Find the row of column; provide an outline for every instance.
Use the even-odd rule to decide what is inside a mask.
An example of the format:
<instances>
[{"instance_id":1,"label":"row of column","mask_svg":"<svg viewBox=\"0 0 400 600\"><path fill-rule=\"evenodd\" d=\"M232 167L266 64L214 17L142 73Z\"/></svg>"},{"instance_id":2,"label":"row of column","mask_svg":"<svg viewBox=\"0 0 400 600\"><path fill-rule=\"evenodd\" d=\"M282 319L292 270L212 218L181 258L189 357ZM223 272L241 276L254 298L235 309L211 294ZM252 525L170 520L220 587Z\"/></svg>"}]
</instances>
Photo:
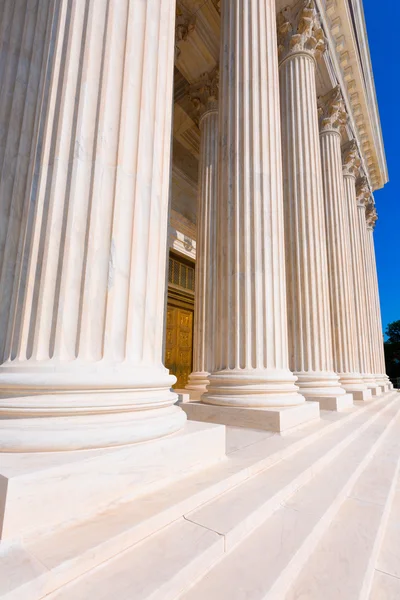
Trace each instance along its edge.
<instances>
[{"instance_id":1,"label":"row of column","mask_svg":"<svg viewBox=\"0 0 400 600\"><path fill-rule=\"evenodd\" d=\"M201 305L195 321L194 368L187 389L204 392L202 400L207 403L249 406L277 406L298 404L305 399L337 398L351 392L356 400L366 399L386 384L372 229L364 211L372 195L363 179L364 196L356 186L360 163L357 147L354 141L342 147L342 131L348 120L339 86L317 101L315 75L317 58L325 48L324 36L313 2L304 2L295 9L287 8L278 15L278 59L275 48L273 2L249 3L243 0L234 7L222 3L221 75L219 136L216 129L215 95L211 147L207 128L202 129L198 221L197 271L201 278L196 293L196 306ZM217 281L218 306L215 312L215 293L203 288L206 279ZM279 105L280 112L283 170L281 175L279 139ZM253 22L256 18L261 23L260 36L253 36ZM221 184L204 188L203 182L213 176ZM290 370L297 378L297 385L302 396L294 392ZM207 324L212 324L212 336L204 337ZM216 148L218 136L220 141L218 169ZM210 214L215 216L217 227L211 227ZM203 226L208 228L207 242L205 246ZM260 44L267 40L267 56ZM205 364L213 365L205 377ZM286 265L286 291L283 277ZM280 188L283 175L283 198ZM284 222L285 248L282 229Z\"/></svg>"},{"instance_id":2,"label":"row of column","mask_svg":"<svg viewBox=\"0 0 400 600\"><path fill-rule=\"evenodd\" d=\"M186 418L170 388L175 380L162 365L170 162L175 20L175 0L57 0L53 1L5 0L0 4L0 190L0 449L4 451L49 451L113 446L153 439L180 430ZM327 261L325 222L338 218L323 187L315 87L315 55L325 44L311 1L303 2L297 13L282 13L279 19L280 71L274 0L223 0L221 6L222 31L219 127L214 104L202 116L200 219L196 331L196 371L190 385L209 383L205 402L246 406L277 406L302 404L304 397L344 394L339 377L355 380L353 357L339 364L333 351L329 283L333 272L338 278L342 253ZM370 286L374 249L360 229L359 247L370 258L359 267ZM375 310L368 357L369 362L377 318L378 297L375 292L361 327ZM338 136L328 134L324 143L326 161L339 151ZM348 307L350 291L335 295L335 306ZM280 110L285 148L282 169ZM344 224L346 218L341 200L340 215Z\"/></svg>"}]
</instances>

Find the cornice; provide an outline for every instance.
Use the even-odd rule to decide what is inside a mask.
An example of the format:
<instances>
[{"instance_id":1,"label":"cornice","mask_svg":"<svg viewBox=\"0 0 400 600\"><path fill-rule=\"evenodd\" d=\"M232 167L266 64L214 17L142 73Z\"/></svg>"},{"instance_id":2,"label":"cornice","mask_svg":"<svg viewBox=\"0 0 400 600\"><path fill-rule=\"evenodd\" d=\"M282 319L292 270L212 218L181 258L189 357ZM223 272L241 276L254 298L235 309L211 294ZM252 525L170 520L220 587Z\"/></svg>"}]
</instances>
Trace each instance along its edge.
<instances>
[{"instance_id":1,"label":"cornice","mask_svg":"<svg viewBox=\"0 0 400 600\"><path fill-rule=\"evenodd\" d=\"M349 123L360 148L363 167L374 190L381 188L388 181L388 177L378 110L372 75L372 70L368 47L367 37L361 0L315 0L318 6L328 43L329 52L331 56L348 111L350 119ZM353 10L351 14L349 1Z\"/></svg>"}]
</instances>

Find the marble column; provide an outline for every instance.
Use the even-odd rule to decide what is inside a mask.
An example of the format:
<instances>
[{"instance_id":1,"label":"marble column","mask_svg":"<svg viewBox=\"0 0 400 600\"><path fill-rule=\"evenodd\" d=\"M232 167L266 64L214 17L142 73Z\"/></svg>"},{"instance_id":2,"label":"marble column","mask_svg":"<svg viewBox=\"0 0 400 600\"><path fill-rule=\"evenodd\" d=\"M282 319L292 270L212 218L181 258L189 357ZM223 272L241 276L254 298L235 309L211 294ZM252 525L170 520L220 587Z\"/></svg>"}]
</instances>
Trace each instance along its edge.
<instances>
[{"instance_id":1,"label":"marble column","mask_svg":"<svg viewBox=\"0 0 400 600\"><path fill-rule=\"evenodd\" d=\"M316 58L325 48L324 37L313 2L303 0L300 4L282 11L278 16L278 41L279 47L283 169L288 306L290 367L297 376L300 389L307 399L316 399L325 408L338 408L338 403L347 404L351 399L340 385L338 375L334 372L330 313L325 220L315 75Z\"/></svg>"},{"instance_id":2,"label":"marble column","mask_svg":"<svg viewBox=\"0 0 400 600\"><path fill-rule=\"evenodd\" d=\"M222 31L220 69L220 107L219 190L217 220L217 316L215 324L214 371L210 374L208 392L202 397L203 403L223 406L268 408L306 404L295 384L295 379L288 366L282 189L277 52L275 20L275 0L223 0L221 4Z\"/></svg>"},{"instance_id":3,"label":"marble column","mask_svg":"<svg viewBox=\"0 0 400 600\"><path fill-rule=\"evenodd\" d=\"M370 202L367 207L366 211L367 235L367 246L369 273L370 289L370 300L372 316L375 326L375 350L374 373L379 384L384 387L386 392L389 380L386 374L386 370L384 354L383 339L383 332L380 305L379 292L376 263L374 240L373 234L378 217L374 203Z\"/></svg>"},{"instance_id":4,"label":"marble column","mask_svg":"<svg viewBox=\"0 0 400 600\"><path fill-rule=\"evenodd\" d=\"M111 3L101 0L62 0L50 4L46 30L46 60L29 67L42 70L34 136L29 128L25 142L31 149L32 163L25 186L18 190L18 202L24 212L18 234L19 253L11 288L11 301L1 327L0 406L0 449L10 451L45 451L113 446L152 439L177 431L183 426L186 416L174 403L177 397L170 389L175 380L162 365L162 357L173 77L175 18L175 0L123 0ZM36 21L45 3L35 2L25 16ZM28 111L32 97L23 98L17 87L13 103L23 102ZM30 55L22 53L20 58L25 64ZM44 44L39 34L32 43Z\"/></svg>"},{"instance_id":5,"label":"marble column","mask_svg":"<svg viewBox=\"0 0 400 600\"><path fill-rule=\"evenodd\" d=\"M348 215L342 170L341 133L347 122L347 115L339 85L318 100L320 123L320 135L327 243L328 270L331 322L333 346L333 364L335 372L339 375L341 385L348 392L353 394L353 398L357 400L365 399L366 386L358 369L358 352L355 325L355 311L352 270L349 217Z\"/></svg>"},{"instance_id":6,"label":"marble column","mask_svg":"<svg viewBox=\"0 0 400 600\"><path fill-rule=\"evenodd\" d=\"M371 192L366 177L358 177L356 184L357 208L357 216L358 234L360 242L360 273L361 277L360 284L364 306L363 311L363 320L364 318L362 343L364 344L366 353L366 366L367 370L364 379L367 385L371 390L373 395L379 395L380 391L380 387L376 380L374 362L374 350L375 340L373 318L371 312L369 302L370 292L370 280L368 266L368 243L366 219L366 207L370 200L371 196Z\"/></svg>"},{"instance_id":7,"label":"marble column","mask_svg":"<svg viewBox=\"0 0 400 600\"><path fill-rule=\"evenodd\" d=\"M215 250L217 225L216 220L218 189L218 100L219 70L215 69L212 73L204 74L200 81L191 86L190 97L198 112L201 136L200 147L197 225L195 306L194 325L193 370L186 387L189 391L192 398L199 399L206 390L213 365L213 341L215 333L216 295L216 277Z\"/></svg>"},{"instance_id":8,"label":"marble column","mask_svg":"<svg viewBox=\"0 0 400 600\"><path fill-rule=\"evenodd\" d=\"M346 200L346 208L348 216L351 265L352 292L354 300L354 327L356 340L357 362L358 369L364 382L368 381L368 375L369 361L367 347L365 340L365 333L367 329L366 318L366 308L364 284L363 269L363 259L361 249L361 242L358 223L358 214L356 190L356 180L359 174L360 160L359 152L355 141L353 140L344 145L342 151L343 173L344 189ZM368 399L372 395L371 390L367 388L367 391L363 393L363 399Z\"/></svg>"},{"instance_id":9,"label":"marble column","mask_svg":"<svg viewBox=\"0 0 400 600\"><path fill-rule=\"evenodd\" d=\"M24 0L7 1L0 2L0 333L6 327L11 303L13 282L18 258L20 237L19 233L24 215L24 200L35 159L35 142L40 124L40 109L43 93L43 77L45 72L51 33L52 13L50 0L44 0L40 3ZM3 352L4 336L0 335L0 358Z\"/></svg>"}]
</instances>

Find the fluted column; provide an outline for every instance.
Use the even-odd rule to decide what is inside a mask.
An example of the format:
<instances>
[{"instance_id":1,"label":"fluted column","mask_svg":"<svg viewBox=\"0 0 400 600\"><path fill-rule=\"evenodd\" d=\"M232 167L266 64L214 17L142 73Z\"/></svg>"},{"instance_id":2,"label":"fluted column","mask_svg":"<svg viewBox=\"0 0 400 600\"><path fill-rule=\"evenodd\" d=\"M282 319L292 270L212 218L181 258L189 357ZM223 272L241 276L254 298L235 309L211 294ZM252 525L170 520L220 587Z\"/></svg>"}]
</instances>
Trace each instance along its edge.
<instances>
[{"instance_id":1,"label":"fluted column","mask_svg":"<svg viewBox=\"0 0 400 600\"><path fill-rule=\"evenodd\" d=\"M363 260L361 248L361 242L358 221L358 214L356 188L356 179L359 173L360 161L358 149L354 139L343 147L343 177L346 202L346 209L348 214L351 267L352 290L354 307L354 327L356 340L357 360L358 369L364 382L368 381L368 371L369 365L368 348L365 342L366 320L365 312L366 308L363 271ZM363 392L364 400L371 396L371 391L367 389L367 392Z\"/></svg>"},{"instance_id":2,"label":"fluted column","mask_svg":"<svg viewBox=\"0 0 400 600\"><path fill-rule=\"evenodd\" d=\"M215 69L212 73L203 75L200 81L191 86L190 95L191 99L198 111L201 136L200 147L197 224L195 305L194 326L193 369L186 388L199 397L204 393L209 382L209 375L213 367L213 341L215 333L216 293L216 268L215 259L217 198L218 194L218 100L219 70Z\"/></svg>"},{"instance_id":3,"label":"fluted column","mask_svg":"<svg viewBox=\"0 0 400 600\"><path fill-rule=\"evenodd\" d=\"M363 401L367 388L358 369L358 354L355 324L355 309L352 274L350 230L342 170L341 131L347 122L347 115L339 85L327 94L319 99L320 135L327 243L328 271L331 322L333 346L333 363L335 372L339 375L341 385L348 392L353 393L354 399Z\"/></svg>"},{"instance_id":4,"label":"fluted column","mask_svg":"<svg viewBox=\"0 0 400 600\"><path fill-rule=\"evenodd\" d=\"M287 8L278 15L278 39L280 55L280 79L285 221L290 367L298 377L298 384L302 393L309 399L317 399L327 406L334 405L335 399L345 394L334 371L332 349L325 223L315 73L315 58L325 47L324 36L312 1L304 1L294 9Z\"/></svg>"},{"instance_id":5,"label":"fluted column","mask_svg":"<svg viewBox=\"0 0 400 600\"><path fill-rule=\"evenodd\" d=\"M174 47L175 0L120 0L116 3L97 0L61 0L50 3L46 31L46 60L41 65L41 103L36 112L37 126L29 141L31 165L25 188L18 190L18 201L24 212L18 236L19 255L12 283L12 300L1 327L0 408L0 449L15 451L57 450L112 446L152 439L179 430L186 417L174 404L177 396L169 390L174 381L162 364L163 327ZM25 18L36 20L45 3L35 2ZM31 98L23 99L16 88L14 102L23 102L28 110Z\"/></svg>"},{"instance_id":6,"label":"fluted column","mask_svg":"<svg viewBox=\"0 0 400 600\"><path fill-rule=\"evenodd\" d=\"M363 321L363 341L366 351L366 361L367 371L365 375L364 380L374 396L381 390L376 380L374 362L374 344L375 340L374 331L374 323L369 304L370 288L368 264L368 242L366 220L366 207L370 200L371 192L366 177L360 177L356 183L357 207L357 217L358 233L360 241L360 255L361 277L360 284L362 292L362 300L364 305L362 313Z\"/></svg>"},{"instance_id":7,"label":"fluted column","mask_svg":"<svg viewBox=\"0 0 400 600\"><path fill-rule=\"evenodd\" d=\"M34 164L34 145L40 123L40 110L43 92L43 79L47 64L53 13L50 0L44 0L40 3L24 0L4 0L0 5L0 332L6 328L12 297L12 291L19 248L21 223L24 216L24 199L27 192L27 182ZM2 355L2 338L0 334L0 358Z\"/></svg>"},{"instance_id":8,"label":"fluted column","mask_svg":"<svg viewBox=\"0 0 400 600\"><path fill-rule=\"evenodd\" d=\"M285 297L285 278L278 79L275 19L275 0L222 0L221 7L222 32L220 70L220 106L219 191L217 221L217 317L215 325L215 344L214 367L207 393L202 398L205 403L229 406L256 407L276 407L303 403L304 399L298 392L294 377L288 367L287 329Z\"/></svg>"},{"instance_id":9,"label":"fluted column","mask_svg":"<svg viewBox=\"0 0 400 600\"><path fill-rule=\"evenodd\" d=\"M366 210L367 236L367 247L369 271L370 291L370 300L372 316L375 326L375 351L374 372L378 383L385 387L390 381L386 375L386 371L384 355L382 322L380 306L379 291L377 273L373 233L378 217L374 203L370 202Z\"/></svg>"}]
</instances>

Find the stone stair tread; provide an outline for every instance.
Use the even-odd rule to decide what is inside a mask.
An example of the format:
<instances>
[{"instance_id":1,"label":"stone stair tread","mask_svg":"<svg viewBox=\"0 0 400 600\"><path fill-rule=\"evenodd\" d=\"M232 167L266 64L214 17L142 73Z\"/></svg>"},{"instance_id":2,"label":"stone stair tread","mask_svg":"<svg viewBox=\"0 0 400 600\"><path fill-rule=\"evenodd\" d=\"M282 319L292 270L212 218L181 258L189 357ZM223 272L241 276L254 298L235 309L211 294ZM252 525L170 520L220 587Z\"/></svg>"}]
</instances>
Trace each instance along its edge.
<instances>
[{"instance_id":1,"label":"stone stair tread","mask_svg":"<svg viewBox=\"0 0 400 600\"><path fill-rule=\"evenodd\" d=\"M400 478L397 483L394 499L389 516L388 522L383 541L378 557L376 566L378 570L398 578L400 579Z\"/></svg>"},{"instance_id":2,"label":"stone stair tread","mask_svg":"<svg viewBox=\"0 0 400 600\"><path fill-rule=\"evenodd\" d=\"M393 395L388 394L386 398L370 403L363 403L357 408L339 415L329 412L317 423L310 424L302 429L283 436L276 434L269 436L248 435L244 446L236 447L227 459L149 494L133 501L114 505L107 510L83 522L73 523L66 529L19 546L13 545L10 552L4 544L0 566L7 565L8 574L17 570L20 576L15 580L7 576L7 588L10 600L19 599L23 600L40 598L43 591L50 592L136 544L198 507L238 486L242 487L249 478L298 453L303 449L310 448L322 438L341 430L351 422L354 428L361 417L368 419L377 411L393 402Z\"/></svg>"},{"instance_id":3,"label":"stone stair tread","mask_svg":"<svg viewBox=\"0 0 400 600\"><path fill-rule=\"evenodd\" d=\"M180 590L203 572L221 556L224 550L223 539L216 534L181 518L176 522L129 550L119 555L117 560L101 565L86 576L75 581L46 597L50 600L109 600L113 599L124 600L172 600Z\"/></svg>"},{"instance_id":4,"label":"stone stair tread","mask_svg":"<svg viewBox=\"0 0 400 600\"><path fill-rule=\"evenodd\" d=\"M216 464L149 494L137 499L133 502L119 503L87 520L73 524L68 528L27 544L26 549L37 556L51 569L71 558L88 550L101 543L126 532L129 523L130 542L134 543L153 533L160 527L174 520L189 510L185 506L186 501L190 504L194 501L195 505L203 504L213 497L223 494L226 490L236 486L258 472L268 468L291 455L303 444L310 445L310 434L316 435L317 439L331 429L335 429L336 423L328 420L320 422L319 429L315 424L302 432L298 431L284 437L273 433L273 438L263 439L231 453L228 460ZM345 423L347 419L342 416L341 422ZM158 522L149 523L153 517ZM370 412L376 405L368 407ZM167 517L165 511L171 511ZM138 532L132 533L136 527ZM199 496L193 501L195 495Z\"/></svg>"},{"instance_id":5,"label":"stone stair tread","mask_svg":"<svg viewBox=\"0 0 400 600\"><path fill-rule=\"evenodd\" d=\"M389 424L399 414L400 406L396 401L383 413L356 439L336 458L330 466L319 473L290 497L266 522L255 530L231 552L227 555L190 589L180 595L179 600L219 600L226 597L232 600L282 600L319 541L363 470L367 467L375 450L375 446L380 444Z\"/></svg>"},{"instance_id":6,"label":"stone stair tread","mask_svg":"<svg viewBox=\"0 0 400 600\"><path fill-rule=\"evenodd\" d=\"M394 489L398 480L398 472L400 452L400 422L398 418L388 437L357 481L328 529L324 535L286 597L286 600L298 600L302 598L309 600L354 600L366 598L372 581L376 559L390 507L393 503Z\"/></svg>"},{"instance_id":7,"label":"stone stair tread","mask_svg":"<svg viewBox=\"0 0 400 600\"><path fill-rule=\"evenodd\" d=\"M400 578L395 577L386 573L376 570L370 595L368 600L399 600L400 596Z\"/></svg>"},{"instance_id":8,"label":"stone stair tread","mask_svg":"<svg viewBox=\"0 0 400 600\"><path fill-rule=\"evenodd\" d=\"M341 444L345 445L362 432L362 426L368 425L372 413L363 412L351 421L343 423L341 428L328 432L313 444L300 449L295 455L283 459L277 464L249 479L239 486L232 489L219 496L197 509L185 515L187 519L191 520L212 530L224 535L227 549L231 548L253 529L264 521L279 505L283 501L301 485L314 476L318 469L323 468L341 450ZM375 408L378 413L381 409L381 405Z\"/></svg>"}]
</instances>

